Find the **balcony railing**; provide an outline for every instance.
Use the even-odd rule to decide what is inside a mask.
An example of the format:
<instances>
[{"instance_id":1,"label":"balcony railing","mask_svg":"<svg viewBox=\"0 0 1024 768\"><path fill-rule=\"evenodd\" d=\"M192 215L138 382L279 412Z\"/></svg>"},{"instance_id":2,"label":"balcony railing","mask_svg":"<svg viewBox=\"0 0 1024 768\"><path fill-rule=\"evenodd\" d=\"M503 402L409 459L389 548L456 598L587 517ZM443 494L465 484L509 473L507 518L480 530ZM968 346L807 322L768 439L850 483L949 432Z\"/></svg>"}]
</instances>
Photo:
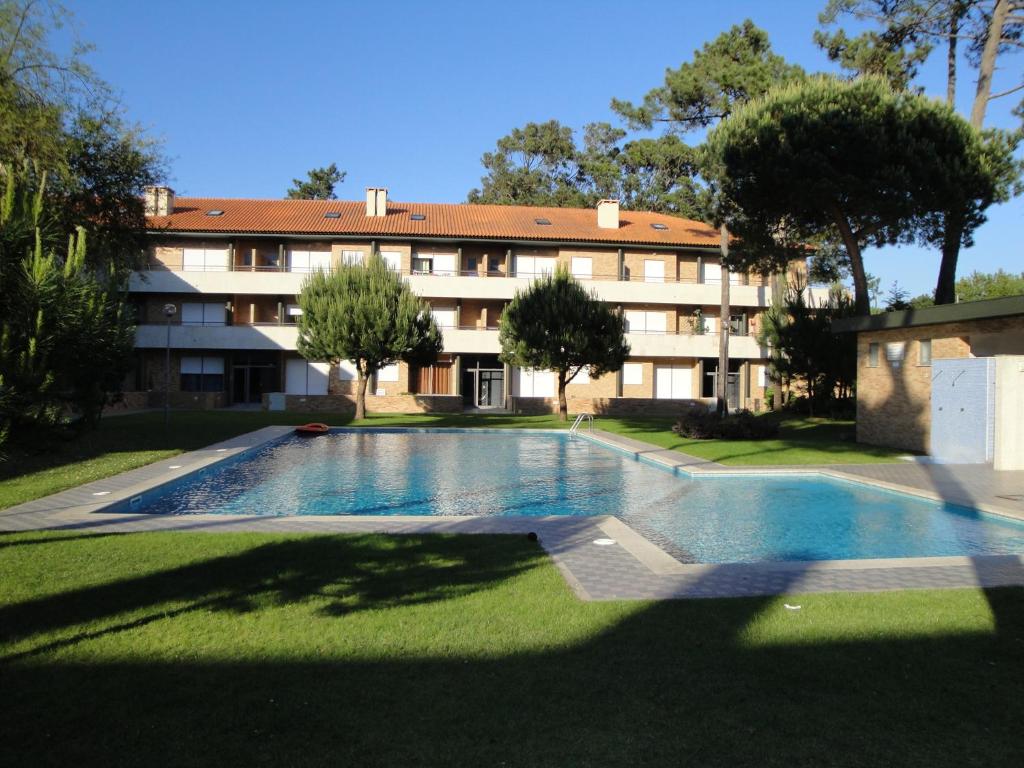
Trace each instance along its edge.
<instances>
[{"instance_id":1,"label":"balcony railing","mask_svg":"<svg viewBox=\"0 0 1024 768\"><path fill-rule=\"evenodd\" d=\"M146 264L142 271L153 272L184 272L298 274L311 274L321 268L293 268L285 266L267 265L254 266L248 265L169 265L156 262ZM663 284L720 285L720 278L702 278L679 275L675 276L653 277L640 274L593 273L588 275L573 274L574 278L583 281L600 281ZM535 279L552 273L549 271L527 272L520 271L509 274L499 271L461 270L444 270L432 271L399 269L394 271L401 276L432 277L463 277L493 279ZM745 275L742 282L731 281L733 286L764 286L765 282L748 279ZM330 273L334 271L332 267L321 270Z\"/></svg>"}]
</instances>

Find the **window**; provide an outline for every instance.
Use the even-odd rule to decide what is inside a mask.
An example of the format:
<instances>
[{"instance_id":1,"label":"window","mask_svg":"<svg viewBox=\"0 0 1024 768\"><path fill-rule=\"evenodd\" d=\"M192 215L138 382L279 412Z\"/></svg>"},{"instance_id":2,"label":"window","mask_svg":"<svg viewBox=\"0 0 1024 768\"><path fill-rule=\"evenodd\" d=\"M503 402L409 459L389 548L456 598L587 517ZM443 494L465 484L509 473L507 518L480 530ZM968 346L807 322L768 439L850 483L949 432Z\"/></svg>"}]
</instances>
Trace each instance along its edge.
<instances>
[{"instance_id":1,"label":"window","mask_svg":"<svg viewBox=\"0 0 1024 768\"><path fill-rule=\"evenodd\" d=\"M650 225L652 229L659 230L666 230L669 228L665 223L655 222Z\"/></svg>"},{"instance_id":2,"label":"window","mask_svg":"<svg viewBox=\"0 0 1024 768\"><path fill-rule=\"evenodd\" d=\"M432 253L415 253L412 259L412 270L414 274L429 274L451 276L456 275L456 254Z\"/></svg>"},{"instance_id":3,"label":"window","mask_svg":"<svg viewBox=\"0 0 1024 768\"><path fill-rule=\"evenodd\" d=\"M930 366L932 362L932 343L931 339L924 339L919 341L919 365L924 366Z\"/></svg>"},{"instance_id":4,"label":"window","mask_svg":"<svg viewBox=\"0 0 1024 768\"><path fill-rule=\"evenodd\" d=\"M183 251L183 271L228 271L228 256L229 252L227 248L191 248L185 247Z\"/></svg>"},{"instance_id":5,"label":"window","mask_svg":"<svg viewBox=\"0 0 1024 768\"><path fill-rule=\"evenodd\" d=\"M643 365L640 363L625 363L623 367L623 385L643 385Z\"/></svg>"},{"instance_id":6,"label":"window","mask_svg":"<svg viewBox=\"0 0 1024 768\"><path fill-rule=\"evenodd\" d=\"M767 386L767 373L768 369L766 365L758 366L758 386L763 388Z\"/></svg>"},{"instance_id":7,"label":"window","mask_svg":"<svg viewBox=\"0 0 1024 768\"><path fill-rule=\"evenodd\" d=\"M330 271L331 266L331 251L319 251L304 249L288 249L288 272L309 273L318 270Z\"/></svg>"},{"instance_id":8,"label":"window","mask_svg":"<svg viewBox=\"0 0 1024 768\"><path fill-rule=\"evenodd\" d=\"M377 374L377 382L399 382L399 367L397 362L390 365L382 367Z\"/></svg>"},{"instance_id":9,"label":"window","mask_svg":"<svg viewBox=\"0 0 1024 768\"><path fill-rule=\"evenodd\" d=\"M297 322L297 317L302 315L303 312L300 306L296 304L288 304L286 307L286 322L293 323Z\"/></svg>"},{"instance_id":10,"label":"window","mask_svg":"<svg viewBox=\"0 0 1024 768\"><path fill-rule=\"evenodd\" d=\"M219 392L224 391L224 362L222 357L182 357L180 369L180 390L186 392Z\"/></svg>"},{"instance_id":11,"label":"window","mask_svg":"<svg viewBox=\"0 0 1024 768\"><path fill-rule=\"evenodd\" d=\"M415 221L423 221L426 219L426 215L421 213L411 213L410 216L410 220Z\"/></svg>"},{"instance_id":12,"label":"window","mask_svg":"<svg viewBox=\"0 0 1024 768\"><path fill-rule=\"evenodd\" d=\"M334 211L324 212L324 218L331 219L340 219L342 213Z\"/></svg>"},{"instance_id":13,"label":"window","mask_svg":"<svg viewBox=\"0 0 1024 768\"><path fill-rule=\"evenodd\" d=\"M743 336L747 335L747 323L745 314L730 315L730 334L737 336Z\"/></svg>"},{"instance_id":14,"label":"window","mask_svg":"<svg viewBox=\"0 0 1024 768\"><path fill-rule=\"evenodd\" d=\"M553 372L544 370L532 371L534 370L519 369L519 397L553 397L555 393L555 381Z\"/></svg>"},{"instance_id":15,"label":"window","mask_svg":"<svg viewBox=\"0 0 1024 768\"><path fill-rule=\"evenodd\" d=\"M700 282L706 284L720 284L721 280L721 266L717 263L702 262L701 267Z\"/></svg>"},{"instance_id":16,"label":"window","mask_svg":"<svg viewBox=\"0 0 1024 768\"><path fill-rule=\"evenodd\" d=\"M592 257L577 257L573 256L571 260L571 271L574 278L581 279L592 279Z\"/></svg>"},{"instance_id":17,"label":"window","mask_svg":"<svg viewBox=\"0 0 1024 768\"><path fill-rule=\"evenodd\" d=\"M364 255L362 251L350 250L343 250L341 256L341 263L347 265L359 265L363 263Z\"/></svg>"},{"instance_id":18,"label":"window","mask_svg":"<svg viewBox=\"0 0 1024 768\"><path fill-rule=\"evenodd\" d=\"M624 312L626 333L655 334L666 334L667 328L666 312L627 310Z\"/></svg>"},{"instance_id":19,"label":"window","mask_svg":"<svg viewBox=\"0 0 1024 768\"><path fill-rule=\"evenodd\" d=\"M183 325L217 325L221 326L226 324L226 311L225 304L220 302L210 303L204 303L184 302L182 306L181 321Z\"/></svg>"},{"instance_id":20,"label":"window","mask_svg":"<svg viewBox=\"0 0 1024 768\"><path fill-rule=\"evenodd\" d=\"M358 374L356 366L354 362L347 360L341 360L338 366L338 377L339 381L353 381L358 378Z\"/></svg>"},{"instance_id":21,"label":"window","mask_svg":"<svg viewBox=\"0 0 1024 768\"><path fill-rule=\"evenodd\" d=\"M879 343L869 343L868 348L868 367L879 367Z\"/></svg>"}]
</instances>

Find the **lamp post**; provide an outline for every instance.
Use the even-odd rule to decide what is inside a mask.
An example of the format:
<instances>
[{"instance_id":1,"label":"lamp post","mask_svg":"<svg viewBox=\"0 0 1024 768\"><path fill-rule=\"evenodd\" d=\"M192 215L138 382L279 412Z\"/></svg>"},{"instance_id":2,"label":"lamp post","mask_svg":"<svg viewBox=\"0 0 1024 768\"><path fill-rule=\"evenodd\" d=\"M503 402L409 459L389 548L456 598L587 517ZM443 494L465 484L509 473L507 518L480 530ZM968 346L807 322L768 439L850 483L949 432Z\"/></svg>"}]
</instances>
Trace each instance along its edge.
<instances>
[{"instance_id":1,"label":"lamp post","mask_svg":"<svg viewBox=\"0 0 1024 768\"><path fill-rule=\"evenodd\" d=\"M176 306L171 303L166 303L163 308L163 312L166 319L166 337L165 360L164 401L164 412L165 432L169 426L169 399L170 377L170 352L171 330L171 320L176 313Z\"/></svg>"}]
</instances>

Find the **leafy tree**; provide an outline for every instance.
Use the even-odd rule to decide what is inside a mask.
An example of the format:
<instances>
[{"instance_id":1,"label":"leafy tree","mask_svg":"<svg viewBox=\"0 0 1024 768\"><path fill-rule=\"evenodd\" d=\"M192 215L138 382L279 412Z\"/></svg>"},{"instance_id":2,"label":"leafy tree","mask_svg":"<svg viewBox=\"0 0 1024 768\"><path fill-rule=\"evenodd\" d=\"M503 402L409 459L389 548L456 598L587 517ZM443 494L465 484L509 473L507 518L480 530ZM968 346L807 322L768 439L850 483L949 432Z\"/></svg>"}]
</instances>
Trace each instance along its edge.
<instances>
[{"instance_id":1,"label":"leafy tree","mask_svg":"<svg viewBox=\"0 0 1024 768\"><path fill-rule=\"evenodd\" d=\"M95 75L84 60L90 48L76 41L66 57L49 50L50 40L72 16L65 8L48 0L0 0L0 162L19 169L27 160L48 174L46 210L64 234L81 225L87 229L90 245L86 257L93 267L123 274L138 265L144 247L145 223L142 199L143 187L154 183L164 174L164 162L157 145L124 119L109 86Z\"/></svg>"},{"instance_id":2,"label":"leafy tree","mask_svg":"<svg viewBox=\"0 0 1024 768\"><path fill-rule=\"evenodd\" d=\"M829 404L837 398L850 397L856 378L856 334L835 334L830 330L834 319L852 316L856 311L845 290L837 286L830 291L828 299L818 308L807 303L803 286L797 285L789 288L782 302L771 307L764 313L759 343L770 348L769 368L775 378L786 381L797 380L805 384L812 416L816 409Z\"/></svg>"},{"instance_id":3,"label":"leafy tree","mask_svg":"<svg viewBox=\"0 0 1024 768\"><path fill-rule=\"evenodd\" d=\"M908 88L921 64L937 44L946 43L947 83L947 105L955 107L959 42L967 41L967 60L979 70L977 88L970 115L970 126L980 131L989 101L1024 89L1024 83L992 95L992 83L997 58L1024 48L1024 0L830 0L820 19L823 25L832 25L844 14L873 24L881 30L871 29L851 39L842 31L816 33L816 41L841 65L857 74L872 73L884 75L896 88ZM1010 159L1020 136L990 131L983 142L968 142L969 151L978 155L964 164L964 174L945 174L956 183L939 193L949 202L946 208L927 218L923 242L940 248L942 257L934 298L940 304L955 302L956 269L960 248L972 245L971 233L984 219L982 212L989 204L1007 199L1019 174L1019 166ZM961 161L954 154L946 157L955 164Z\"/></svg>"},{"instance_id":4,"label":"leafy tree","mask_svg":"<svg viewBox=\"0 0 1024 768\"><path fill-rule=\"evenodd\" d=\"M958 203L965 240L984 219L983 210L997 195L998 180L986 164L988 157L980 136L945 106L920 96L893 93L884 80L869 76L849 83L821 77L781 88L739 110L710 133L707 142L708 163L715 166L716 193L722 203L716 216L728 225L743 245L734 261L745 268L767 273L806 253L804 243L839 237L850 263L858 313L869 314L870 301L862 254L864 247L934 237L936 218L948 209L951 190L963 184Z\"/></svg>"},{"instance_id":5,"label":"leafy tree","mask_svg":"<svg viewBox=\"0 0 1024 768\"><path fill-rule=\"evenodd\" d=\"M333 200L338 198L335 193L335 186L343 182L346 175L346 171L339 171L335 163L331 163L329 166L311 169L307 174L307 180L293 179L293 187L288 189L285 197L293 199Z\"/></svg>"},{"instance_id":6,"label":"leafy tree","mask_svg":"<svg viewBox=\"0 0 1024 768\"><path fill-rule=\"evenodd\" d=\"M588 368L591 376L597 377L620 369L628 357L630 349L624 335L624 318L590 293L561 266L554 274L541 277L524 290L518 291L501 316L499 337L502 347L501 358L503 362L527 369L554 371L557 377L559 417L563 421L567 419L565 388L583 368Z\"/></svg>"},{"instance_id":7,"label":"leafy tree","mask_svg":"<svg viewBox=\"0 0 1024 768\"><path fill-rule=\"evenodd\" d=\"M912 298L909 301L911 308L916 309L934 306L934 296L930 294L921 294Z\"/></svg>"},{"instance_id":8,"label":"leafy tree","mask_svg":"<svg viewBox=\"0 0 1024 768\"><path fill-rule=\"evenodd\" d=\"M529 123L497 141L496 151L483 154L482 163L487 173L482 179L481 188L471 190L467 198L469 203L566 207L583 206L586 198L581 190L582 172L580 166L581 153L575 144L572 129L553 119L544 123Z\"/></svg>"},{"instance_id":9,"label":"leafy tree","mask_svg":"<svg viewBox=\"0 0 1024 768\"><path fill-rule=\"evenodd\" d=\"M1024 295L1024 271L1016 275L1000 269L993 273L982 273L975 271L957 281L956 286L957 301L972 301L1012 296Z\"/></svg>"},{"instance_id":10,"label":"leafy tree","mask_svg":"<svg viewBox=\"0 0 1024 768\"><path fill-rule=\"evenodd\" d=\"M0 433L36 437L64 424L70 415L80 417L80 424L93 425L112 394L117 393L130 364L134 333L123 298L123 288L111 270L96 270L86 260L86 231L79 227L66 241L66 255L52 247L60 218L48 210L44 175L36 176L27 165L21 173L0 165L5 190L0 206Z\"/></svg>"},{"instance_id":11,"label":"leafy tree","mask_svg":"<svg viewBox=\"0 0 1024 768\"><path fill-rule=\"evenodd\" d=\"M432 364L442 348L442 338L427 306L383 260L379 255L373 255L366 264L342 264L335 272L316 271L305 279L298 301L303 313L298 317L298 352L308 359L336 364L343 360L354 361L357 371L356 419L365 418L365 394L368 379L382 368L398 361L420 365Z\"/></svg>"}]
</instances>

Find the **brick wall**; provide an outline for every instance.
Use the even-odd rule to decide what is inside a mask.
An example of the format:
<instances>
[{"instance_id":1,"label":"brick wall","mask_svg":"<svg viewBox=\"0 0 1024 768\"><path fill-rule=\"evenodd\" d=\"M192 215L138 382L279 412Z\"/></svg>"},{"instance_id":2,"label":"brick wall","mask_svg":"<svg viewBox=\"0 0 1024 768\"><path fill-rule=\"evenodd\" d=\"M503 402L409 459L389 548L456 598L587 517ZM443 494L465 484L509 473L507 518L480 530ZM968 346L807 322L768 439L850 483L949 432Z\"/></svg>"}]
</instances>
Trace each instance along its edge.
<instances>
[{"instance_id":1,"label":"brick wall","mask_svg":"<svg viewBox=\"0 0 1024 768\"><path fill-rule=\"evenodd\" d=\"M589 413L595 415L618 416L678 416L686 406L702 402L697 400L655 400L643 398L584 398L566 397L569 414ZM558 407L557 398L516 397L511 399L513 412L524 414L538 414L557 413Z\"/></svg>"},{"instance_id":2,"label":"brick wall","mask_svg":"<svg viewBox=\"0 0 1024 768\"><path fill-rule=\"evenodd\" d=\"M923 452L928 450L930 438L931 392L931 366L920 364L920 340L931 339L933 359L952 359L972 356L970 339L972 334L1024 334L1024 317L1015 317L866 332L859 333L857 347L857 439L861 442ZM896 367L886 359L886 343L905 343L903 364ZM869 366L869 347L871 343L879 343L878 367Z\"/></svg>"},{"instance_id":3,"label":"brick wall","mask_svg":"<svg viewBox=\"0 0 1024 768\"><path fill-rule=\"evenodd\" d=\"M459 413L463 410L462 396L440 395L418 395L380 396L366 395L366 411L373 413ZM350 395L305 396L299 395L285 395L285 408L289 411L309 413L340 413L355 412L355 397ZM263 403L264 410L268 408L268 396L264 394Z\"/></svg>"}]
</instances>

